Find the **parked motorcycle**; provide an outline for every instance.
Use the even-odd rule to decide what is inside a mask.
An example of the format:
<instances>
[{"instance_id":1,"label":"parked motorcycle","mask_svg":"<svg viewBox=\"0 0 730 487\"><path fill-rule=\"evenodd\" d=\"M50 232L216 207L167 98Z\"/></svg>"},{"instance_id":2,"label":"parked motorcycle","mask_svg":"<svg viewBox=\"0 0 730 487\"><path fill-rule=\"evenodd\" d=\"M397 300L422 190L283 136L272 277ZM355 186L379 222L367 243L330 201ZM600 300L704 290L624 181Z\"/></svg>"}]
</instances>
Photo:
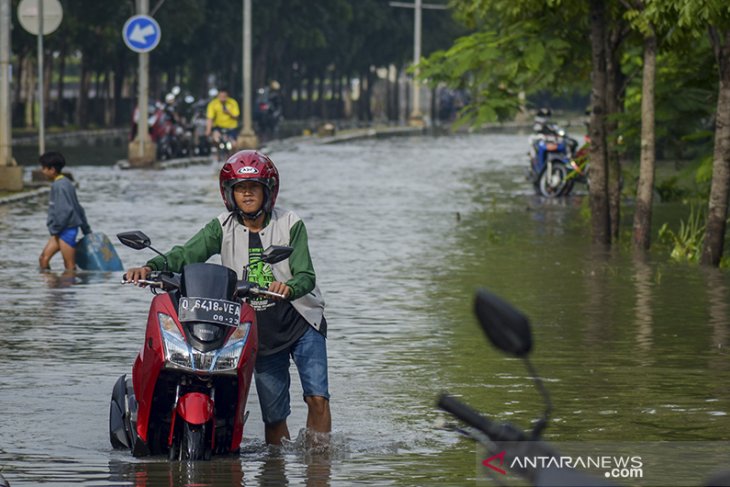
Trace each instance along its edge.
<instances>
[{"instance_id":1,"label":"parked motorcycle","mask_svg":"<svg viewBox=\"0 0 730 487\"><path fill-rule=\"evenodd\" d=\"M210 139L206 136L207 116L207 111L208 99L202 99L193 103L191 107L192 111L190 121L192 137L193 154L201 156L211 155L212 146Z\"/></svg>"},{"instance_id":2,"label":"parked motorcycle","mask_svg":"<svg viewBox=\"0 0 730 487\"><path fill-rule=\"evenodd\" d=\"M163 160L189 156L192 151L191 143L192 134L188 131L175 111L175 106L157 102L148 106L148 128L151 140L156 144L156 160ZM139 113L135 107L130 134L130 141L136 136Z\"/></svg>"},{"instance_id":3,"label":"parked motorcycle","mask_svg":"<svg viewBox=\"0 0 730 487\"><path fill-rule=\"evenodd\" d=\"M278 92L270 90L268 87L258 89L254 107L254 112L253 117L256 127L256 131L260 134L269 136L274 135L277 131L282 118L282 112L281 103Z\"/></svg>"},{"instance_id":4,"label":"parked motorcycle","mask_svg":"<svg viewBox=\"0 0 730 487\"><path fill-rule=\"evenodd\" d=\"M570 137L557 124L545 121L535 122L534 133L530 138L530 166L527 177L533 184L537 193L550 198L569 195L573 188L575 182L587 183L587 155L588 147L585 143L579 150L577 140Z\"/></svg>"},{"instance_id":5,"label":"parked motorcycle","mask_svg":"<svg viewBox=\"0 0 730 487\"><path fill-rule=\"evenodd\" d=\"M239 282L233 270L217 264L199 263L185 266L180 274L164 271L152 273L140 284L150 286L155 296L151 302L143 345L133 365L131 379L123 374L115 383L111 397L109 427L110 439L113 448L130 449L134 457L167 454L169 459L189 460L210 459L212 454L238 453L248 413L245 409L257 351L257 330L254 310L244 300L253 295L282 296L257 287L247 281L248 268L244 270L244 279ZM137 250L147 248L162 255L150 245L150 239L140 231L118 233L119 240L125 245ZM291 247L272 246L263 253L262 260L270 264L285 260L291 253ZM125 274L122 283L127 283Z\"/></svg>"}]
</instances>

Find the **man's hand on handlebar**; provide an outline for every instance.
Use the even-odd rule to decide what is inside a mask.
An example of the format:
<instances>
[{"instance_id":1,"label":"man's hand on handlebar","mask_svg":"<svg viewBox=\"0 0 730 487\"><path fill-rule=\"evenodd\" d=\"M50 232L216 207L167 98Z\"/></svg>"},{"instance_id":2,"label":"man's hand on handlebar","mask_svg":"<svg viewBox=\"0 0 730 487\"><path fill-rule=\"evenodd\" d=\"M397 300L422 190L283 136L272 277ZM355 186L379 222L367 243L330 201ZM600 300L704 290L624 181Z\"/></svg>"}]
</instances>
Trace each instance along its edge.
<instances>
[{"instance_id":1,"label":"man's hand on handlebar","mask_svg":"<svg viewBox=\"0 0 730 487\"><path fill-rule=\"evenodd\" d=\"M289 297L291 293L291 288L284 283L277 281L273 281L269 286L268 291L279 294L283 295L285 299ZM280 298L272 297L272 299L282 299Z\"/></svg>"},{"instance_id":2,"label":"man's hand on handlebar","mask_svg":"<svg viewBox=\"0 0 730 487\"><path fill-rule=\"evenodd\" d=\"M137 285L144 286L141 284L138 281L147 279L147 278L152 271L151 267L146 266L141 267L131 268L126 271L125 278L126 282L131 282Z\"/></svg>"}]
</instances>

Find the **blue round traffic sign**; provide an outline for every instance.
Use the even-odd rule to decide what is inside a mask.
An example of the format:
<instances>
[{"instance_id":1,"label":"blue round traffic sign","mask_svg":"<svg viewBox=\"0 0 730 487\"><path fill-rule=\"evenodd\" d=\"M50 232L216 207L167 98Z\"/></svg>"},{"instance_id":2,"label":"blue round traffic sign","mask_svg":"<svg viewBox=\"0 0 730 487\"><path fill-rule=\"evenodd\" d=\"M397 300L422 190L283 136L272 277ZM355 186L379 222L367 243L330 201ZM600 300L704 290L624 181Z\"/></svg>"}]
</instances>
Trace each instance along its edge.
<instances>
[{"instance_id":1,"label":"blue round traffic sign","mask_svg":"<svg viewBox=\"0 0 730 487\"><path fill-rule=\"evenodd\" d=\"M129 18L124 25L122 33L125 44L132 50L139 53L149 52L157 46L161 38L161 30L158 23L152 17L145 15L136 15Z\"/></svg>"}]
</instances>

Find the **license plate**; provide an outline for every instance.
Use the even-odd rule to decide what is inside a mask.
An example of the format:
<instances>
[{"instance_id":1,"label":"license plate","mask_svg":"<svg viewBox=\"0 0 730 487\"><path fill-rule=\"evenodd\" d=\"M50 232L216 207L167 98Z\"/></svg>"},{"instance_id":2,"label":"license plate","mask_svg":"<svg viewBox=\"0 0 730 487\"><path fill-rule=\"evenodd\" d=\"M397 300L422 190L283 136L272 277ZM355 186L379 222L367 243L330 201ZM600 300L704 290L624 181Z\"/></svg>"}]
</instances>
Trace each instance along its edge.
<instances>
[{"instance_id":1,"label":"license plate","mask_svg":"<svg viewBox=\"0 0 730 487\"><path fill-rule=\"evenodd\" d=\"M192 297L182 297L179 304L178 317L181 322L206 322L237 326L240 321L240 313L241 307L240 303L236 303L228 300L204 298Z\"/></svg>"}]
</instances>

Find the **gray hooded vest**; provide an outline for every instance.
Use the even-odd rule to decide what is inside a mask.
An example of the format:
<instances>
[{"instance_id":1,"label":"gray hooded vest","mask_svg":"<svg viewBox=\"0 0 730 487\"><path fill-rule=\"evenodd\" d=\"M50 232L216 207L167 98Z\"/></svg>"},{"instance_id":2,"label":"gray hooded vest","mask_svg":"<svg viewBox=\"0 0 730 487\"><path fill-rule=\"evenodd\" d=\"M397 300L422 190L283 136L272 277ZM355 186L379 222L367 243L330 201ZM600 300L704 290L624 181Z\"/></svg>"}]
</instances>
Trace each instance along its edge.
<instances>
[{"instance_id":1,"label":"gray hooded vest","mask_svg":"<svg viewBox=\"0 0 730 487\"><path fill-rule=\"evenodd\" d=\"M222 231L221 252L221 264L236 271L239 279L243 279L243 270L249 261L248 249L249 241L249 230L227 211L217 217L221 225ZM272 245L290 246L290 230L300 219L296 214L288 210L274 208L267 226L259 232L263 250ZM324 311L324 299L316 283L314 289L306 295L291 301L292 305L310 325L319 331L322 322ZM286 282L293 277L288 259L281 262L271 265L273 275L277 281Z\"/></svg>"}]
</instances>

